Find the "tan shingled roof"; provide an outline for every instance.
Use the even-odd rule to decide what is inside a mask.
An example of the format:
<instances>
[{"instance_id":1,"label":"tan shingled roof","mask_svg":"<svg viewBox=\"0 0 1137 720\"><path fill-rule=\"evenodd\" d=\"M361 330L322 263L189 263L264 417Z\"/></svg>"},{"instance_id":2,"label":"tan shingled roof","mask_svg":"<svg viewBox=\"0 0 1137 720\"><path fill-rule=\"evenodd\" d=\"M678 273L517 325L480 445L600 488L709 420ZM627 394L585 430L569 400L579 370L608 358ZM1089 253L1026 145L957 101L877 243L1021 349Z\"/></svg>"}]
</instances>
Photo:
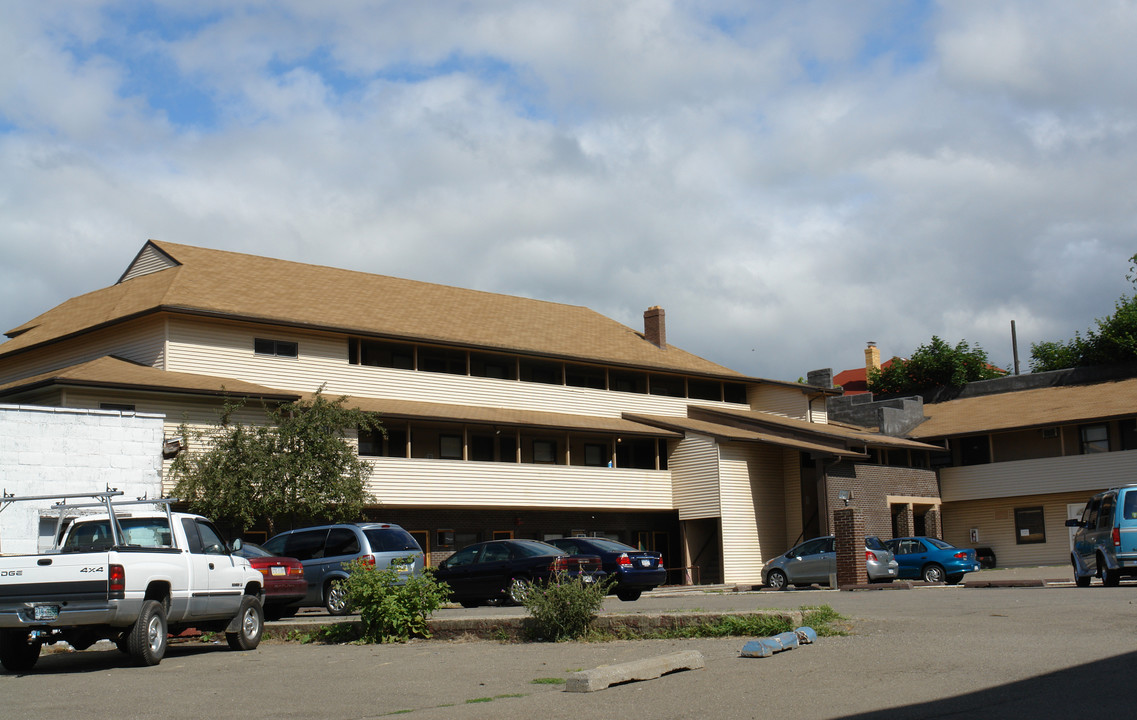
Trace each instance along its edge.
<instances>
[{"instance_id":1,"label":"tan shingled roof","mask_svg":"<svg viewBox=\"0 0 1137 720\"><path fill-rule=\"evenodd\" d=\"M669 431L625 419L612 417L590 416L500 408L395 400L350 396L347 401L348 406L379 414L381 420L404 419L421 419L440 420L487 425L538 427L549 429L598 432L657 437L682 437L679 433Z\"/></svg>"},{"instance_id":2,"label":"tan shingled roof","mask_svg":"<svg viewBox=\"0 0 1137 720\"><path fill-rule=\"evenodd\" d=\"M632 413L623 413L626 419L647 423L682 432L690 431L729 441L760 442L807 452L817 452L848 457L863 458L866 454L855 451L841 449L830 445L796 439L689 418L668 416L640 415Z\"/></svg>"},{"instance_id":3,"label":"tan shingled roof","mask_svg":"<svg viewBox=\"0 0 1137 720\"><path fill-rule=\"evenodd\" d=\"M730 418L735 418L741 421L787 432L802 433L881 448L943 451L941 447L903 438L874 433L834 424L814 423L764 412L690 406L693 413Z\"/></svg>"},{"instance_id":4,"label":"tan shingled roof","mask_svg":"<svg viewBox=\"0 0 1137 720\"><path fill-rule=\"evenodd\" d=\"M753 379L670 345L663 350L643 338L643 334L583 306L574 306L255 256L155 241L149 242L180 264L68 300L9 333L17 335L0 346L0 356L145 313L161 311L195 313L308 328L521 353L744 380Z\"/></svg>"},{"instance_id":5,"label":"tan shingled roof","mask_svg":"<svg viewBox=\"0 0 1137 720\"><path fill-rule=\"evenodd\" d=\"M924 405L924 414L929 418L909 433L912 438L947 437L966 434L1058 425L1129 416L1137 412L1137 378L1092 384L1042 388L995 394Z\"/></svg>"},{"instance_id":6,"label":"tan shingled roof","mask_svg":"<svg viewBox=\"0 0 1137 720\"><path fill-rule=\"evenodd\" d=\"M229 378L166 371L109 356L105 356L94 360L0 385L0 395L10 395L52 385L115 388L164 392L261 397L276 400L294 400L300 396L295 393L266 387Z\"/></svg>"}]
</instances>

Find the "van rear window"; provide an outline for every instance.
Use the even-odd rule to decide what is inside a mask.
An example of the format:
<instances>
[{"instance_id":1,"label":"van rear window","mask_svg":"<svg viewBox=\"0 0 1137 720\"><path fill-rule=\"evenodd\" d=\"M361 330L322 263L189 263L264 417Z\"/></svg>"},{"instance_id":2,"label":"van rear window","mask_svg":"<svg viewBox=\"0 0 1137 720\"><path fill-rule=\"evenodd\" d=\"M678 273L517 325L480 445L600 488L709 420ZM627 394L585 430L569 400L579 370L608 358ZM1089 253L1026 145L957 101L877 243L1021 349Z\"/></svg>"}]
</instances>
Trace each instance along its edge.
<instances>
[{"instance_id":1,"label":"van rear window","mask_svg":"<svg viewBox=\"0 0 1137 720\"><path fill-rule=\"evenodd\" d=\"M1137 492L1133 491L1129 491L1124 494L1123 517L1124 519L1137 520Z\"/></svg>"},{"instance_id":2,"label":"van rear window","mask_svg":"<svg viewBox=\"0 0 1137 720\"><path fill-rule=\"evenodd\" d=\"M364 529L373 552L380 552L421 551L419 545L409 533L404 530L391 528L385 529Z\"/></svg>"}]
</instances>

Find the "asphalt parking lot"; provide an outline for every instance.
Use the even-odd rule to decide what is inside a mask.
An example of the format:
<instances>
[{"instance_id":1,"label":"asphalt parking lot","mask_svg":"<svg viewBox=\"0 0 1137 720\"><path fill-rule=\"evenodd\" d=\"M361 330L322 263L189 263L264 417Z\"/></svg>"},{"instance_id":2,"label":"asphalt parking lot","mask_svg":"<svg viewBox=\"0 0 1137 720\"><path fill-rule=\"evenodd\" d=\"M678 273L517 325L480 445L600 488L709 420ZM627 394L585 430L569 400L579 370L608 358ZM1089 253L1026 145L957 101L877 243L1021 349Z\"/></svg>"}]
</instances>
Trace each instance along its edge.
<instances>
[{"instance_id":1,"label":"asphalt parking lot","mask_svg":"<svg viewBox=\"0 0 1137 720\"><path fill-rule=\"evenodd\" d=\"M402 713L413 718L691 718L695 717L798 718L1054 717L1109 713L1126 718L1134 701L1129 689L1137 664L1137 584L1079 589L1063 582L1039 587L989 588L943 587L857 592L821 590L747 593L683 593L632 603L611 601L618 612L651 612L656 603L671 609L784 608L828 604L851 619L853 633L757 660L739 657L745 638L593 643L507 644L490 641L422 641L390 646L322 646L268 641L251 653L232 653L222 645L175 644L159 667L133 668L115 650L45 655L33 675L0 675L5 717L40 718L67 716L141 718L162 716L376 718ZM589 693L567 693L558 681L574 671L653 657L682 650L699 650L707 667ZM507 608L482 608L472 611L490 616Z\"/></svg>"}]
</instances>

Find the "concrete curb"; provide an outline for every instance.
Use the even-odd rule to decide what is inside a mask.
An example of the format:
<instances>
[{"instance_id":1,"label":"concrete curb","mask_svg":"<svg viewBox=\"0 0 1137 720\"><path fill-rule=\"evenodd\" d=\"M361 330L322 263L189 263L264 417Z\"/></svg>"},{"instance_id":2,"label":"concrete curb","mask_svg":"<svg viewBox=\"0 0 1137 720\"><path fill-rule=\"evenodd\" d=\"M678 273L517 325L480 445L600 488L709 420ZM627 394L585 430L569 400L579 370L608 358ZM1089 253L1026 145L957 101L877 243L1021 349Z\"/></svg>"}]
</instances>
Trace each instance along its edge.
<instances>
[{"instance_id":1,"label":"concrete curb","mask_svg":"<svg viewBox=\"0 0 1137 720\"><path fill-rule=\"evenodd\" d=\"M609 666L603 666L593 669L574 673L568 676L565 692L593 692L605 689L614 684L654 679L675 671L699 669L705 668L705 660L699 651L681 651L672 654Z\"/></svg>"},{"instance_id":2,"label":"concrete curb","mask_svg":"<svg viewBox=\"0 0 1137 720\"><path fill-rule=\"evenodd\" d=\"M800 626L803 620L801 611L781 610L759 610L715 613L708 612L625 614L607 614L598 616L592 624L595 629L618 634L622 631L645 633L657 630L671 630L702 624L714 623L728 617L743 618L774 618L784 620L793 627ZM479 639L515 642L525 640L530 619L527 615L472 618L431 618L428 623L433 639ZM323 622L278 621L265 625L264 636L279 639L287 639L292 632L313 633L323 628L344 624L356 626L360 621L356 618Z\"/></svg>"}]
</instances>

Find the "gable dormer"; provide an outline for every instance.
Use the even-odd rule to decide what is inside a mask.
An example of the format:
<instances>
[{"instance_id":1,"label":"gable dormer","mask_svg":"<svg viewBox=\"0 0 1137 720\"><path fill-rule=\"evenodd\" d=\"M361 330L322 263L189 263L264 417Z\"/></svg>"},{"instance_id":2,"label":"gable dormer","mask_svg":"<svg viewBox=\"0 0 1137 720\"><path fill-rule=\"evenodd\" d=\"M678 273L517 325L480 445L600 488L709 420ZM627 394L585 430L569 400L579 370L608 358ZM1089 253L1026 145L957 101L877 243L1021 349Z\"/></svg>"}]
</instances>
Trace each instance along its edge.
<instances>
[{"instance_id":1,"label":"gable dormer","mask_svg":"<svg viewBox=\"0 0 1137 720\"><path fill-rule=\"evenodd\" d=\"M119 284L131 279L163 270L179 266L179 262L167 253L156 246L152 240L148 240L130 264L127 269L117 282Z\"/></svg>"}]
</instances>

